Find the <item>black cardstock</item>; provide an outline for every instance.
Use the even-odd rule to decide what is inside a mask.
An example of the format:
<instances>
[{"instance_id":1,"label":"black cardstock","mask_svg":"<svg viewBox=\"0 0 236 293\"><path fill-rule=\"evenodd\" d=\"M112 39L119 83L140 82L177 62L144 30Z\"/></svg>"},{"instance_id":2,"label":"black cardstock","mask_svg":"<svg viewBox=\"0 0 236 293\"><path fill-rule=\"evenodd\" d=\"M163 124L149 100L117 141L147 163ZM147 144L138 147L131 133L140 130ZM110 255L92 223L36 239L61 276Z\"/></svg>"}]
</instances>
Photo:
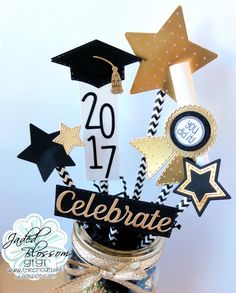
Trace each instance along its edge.
<instances>
[{"instance_id":1,"label":"black cardstock","mask_svg":"<svg viewBox=\"0 0 236 293\"><path fill-rule=\"evenodd\" d=\"M197 112L193 111L187 111L180 114L176 117L174 119L170 128L170 135L173 142L177 147L183 150L188 151L194 151L199 149L205 146L209 139L211 135L211 128L210 124L206 118L201 114ZM205 132L204 136L200 142L196 145L192 146L186 146L181 144L175 136L175 128L177 123L184 117L187 117L190 116L198 118L203 124L203 125Z\"/></svg>"},{"instance_id":2,"label":"black cardstock","mask_svg":"<svg viewBox=\"0 0 236 293\"><path fill-rule=\"evenodd\" d=\"M36 164L38 168L42 178L44 182L48 179L51 174L56 167L75 166L74 161L70 157L70 156L66 154L64 147L60 144L53 142L53 139L60 133L58 132L49 134L40 129L34 125L30 123L30 128L31 144L17 156L20 159Z\"/></svg>"},{"instance_id":3,"label":"black cardstock","mask_svg":"<svg viewBox=\"0 0 236 293\"><path fill-rule=\"evenodd\" d=\"M99 56L106 59L111 62L117 67L122 80L125 78L124 73L124 67L135 62L143 60L142 59L134 55L120 49L98 40L94 40L69 51L52 58L51 61L62 65L70 67L71 73L71 79L81 81L92 85L98 88L107 84L111 82L112 68L109 64L101 60L93 58L93 56Z\"/></svg>"},{"instance_id":4,"label":"black cardstock","mask_svg":"<svg viewBox=\"0 0 236 293\"><path fill-rule=\"evenodd\" d=\"M97 223L104 226L111 226L126 229L151 233L153 235L157 235L169 238L175 223L175 219L177 216L178 209L176 208L163 205L159 205L142 201L136 201L134 200L121 198L101 193L57 185L56 188L55 215L58 216L84 221L92 223ZM100 213L94 212L100 210ZM107 209L105 210L105 205Z\"/></svg>"},{"instance_id":5,"label":"black cardstock","mask_svg":"<svg viewBox=\"0 0 236 293\"><path fill-rule=\"evenodd\" d=\"M219 159L209 163L203 166L199 166L191 160L184 158L184 169L185 177L183 181L172 191L175 193L184 196L191 199L199 218L203 213L211 200L217 200L230 199L231 197L223 187L218 180L219 173L221 160ZM191 168L190 176L188 176L187 167L187 163ZM206 168L214 165L216 165L216 167L209 170ZM185 185L186 181L189 184Z\"/></svg>"}]
</instances>

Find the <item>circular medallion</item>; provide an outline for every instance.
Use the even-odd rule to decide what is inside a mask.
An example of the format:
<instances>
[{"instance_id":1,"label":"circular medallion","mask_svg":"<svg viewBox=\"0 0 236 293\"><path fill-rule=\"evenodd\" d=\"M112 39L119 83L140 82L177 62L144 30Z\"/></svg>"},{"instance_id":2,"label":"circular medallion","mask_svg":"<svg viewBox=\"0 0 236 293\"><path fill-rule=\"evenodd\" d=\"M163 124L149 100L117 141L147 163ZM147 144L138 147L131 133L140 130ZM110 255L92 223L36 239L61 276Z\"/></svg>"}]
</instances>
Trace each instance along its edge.
<instances>
[{"instance_id":1,"label":"circular medallion","mask_svg":"<svg viewBox=\"0 0 236 293\"><path fill-rule=\"evenodd\" d=\"M180 108L171 115L167 122L165 130L166 130L166 137L168 142L170 146L182 156L195 157L204 154L212 146L215 141L216 137L216 124L215 120L211 114L205 109L199 106L194 105L191 105Z\"/></svg>"}]
</instances>

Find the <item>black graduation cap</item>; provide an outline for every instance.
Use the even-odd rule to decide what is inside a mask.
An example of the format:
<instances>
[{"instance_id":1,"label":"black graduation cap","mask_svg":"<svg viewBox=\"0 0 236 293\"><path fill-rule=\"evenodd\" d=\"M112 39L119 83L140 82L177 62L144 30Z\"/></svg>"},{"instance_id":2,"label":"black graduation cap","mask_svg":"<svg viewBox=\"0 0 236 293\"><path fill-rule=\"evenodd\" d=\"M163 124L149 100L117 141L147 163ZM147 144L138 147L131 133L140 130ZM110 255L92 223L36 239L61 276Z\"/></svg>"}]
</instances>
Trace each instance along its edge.
<instances>
[{"instance_id":1,"label":"black graduation cap","mask_svg":"<svg viewBox=\"0 0 236 293\"><path fill-rule=\"evenodd\" d=\"M70 67L71 71L71 79L85 82L99 88L111 82L111 78L114 67L118 68L118 71L122 80L124 80L124 66L142 60L142 59L136 56L112 46L101 41L97 40L92 41L74 49L52 58L51 61L56 63Z\"/></svg>"}]
</instances>

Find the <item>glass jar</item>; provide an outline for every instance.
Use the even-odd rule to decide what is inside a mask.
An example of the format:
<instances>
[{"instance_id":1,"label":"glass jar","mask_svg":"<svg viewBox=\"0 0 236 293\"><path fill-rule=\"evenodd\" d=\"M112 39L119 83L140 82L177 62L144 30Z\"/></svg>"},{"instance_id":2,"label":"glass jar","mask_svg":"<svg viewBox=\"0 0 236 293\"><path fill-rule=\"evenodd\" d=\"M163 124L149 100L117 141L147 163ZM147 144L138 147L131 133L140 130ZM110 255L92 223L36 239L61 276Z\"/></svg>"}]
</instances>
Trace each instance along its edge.
<instances>
[{"instance_id":1,"label":"glass jar","mask_svg":"<svg viewBox=\"0 0 236 293\"><path fill-rule=\"evenodd\" d=\"M72 242L74 253L73 259L99 269L106 274L102 278L97 281L91 286L82 292L85 293L119 293L148 292L157 293L158 270L158 263L163 251L164 241L162 237L158 237L149 245L144 248L135 250L125 251L111 249L92 240L82 226L76 221L74 225L72 237ZM131 289L134 284L136 289Z\"/></svg>"}]
</instances>

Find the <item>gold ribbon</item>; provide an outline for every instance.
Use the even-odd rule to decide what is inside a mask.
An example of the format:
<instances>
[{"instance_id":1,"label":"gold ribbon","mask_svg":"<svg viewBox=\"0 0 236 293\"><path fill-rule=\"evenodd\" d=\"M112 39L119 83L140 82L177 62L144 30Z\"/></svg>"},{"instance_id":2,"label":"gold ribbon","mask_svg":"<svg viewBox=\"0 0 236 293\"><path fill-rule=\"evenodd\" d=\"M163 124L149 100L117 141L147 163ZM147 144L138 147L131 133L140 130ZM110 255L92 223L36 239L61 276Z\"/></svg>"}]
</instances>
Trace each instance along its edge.
<instances>
[{"instance_id":1,"label":"gold ribbon","mask_svg":"<svg viewBox=\"0 0 236 293\"><path fill-rule=\"evenodd\" d=\"M128 280L141 280L148 276L147 275L144 269L139 264L132 268L132 265L128 264L122 265L118 268L112 269L109 271L93 265L83 263L69 259L65 267L66 272L72 276L77 277L59 287L49 290L44 293L64 293L69 292L78 293L89 288L95 283L102 279L102 278L108 280L118 283L131 290L135 293L150 293L150 291L145 290L136 285ZM68 264L75 266L81 268L70 268Z\"/></svg>"}]
</instances>

